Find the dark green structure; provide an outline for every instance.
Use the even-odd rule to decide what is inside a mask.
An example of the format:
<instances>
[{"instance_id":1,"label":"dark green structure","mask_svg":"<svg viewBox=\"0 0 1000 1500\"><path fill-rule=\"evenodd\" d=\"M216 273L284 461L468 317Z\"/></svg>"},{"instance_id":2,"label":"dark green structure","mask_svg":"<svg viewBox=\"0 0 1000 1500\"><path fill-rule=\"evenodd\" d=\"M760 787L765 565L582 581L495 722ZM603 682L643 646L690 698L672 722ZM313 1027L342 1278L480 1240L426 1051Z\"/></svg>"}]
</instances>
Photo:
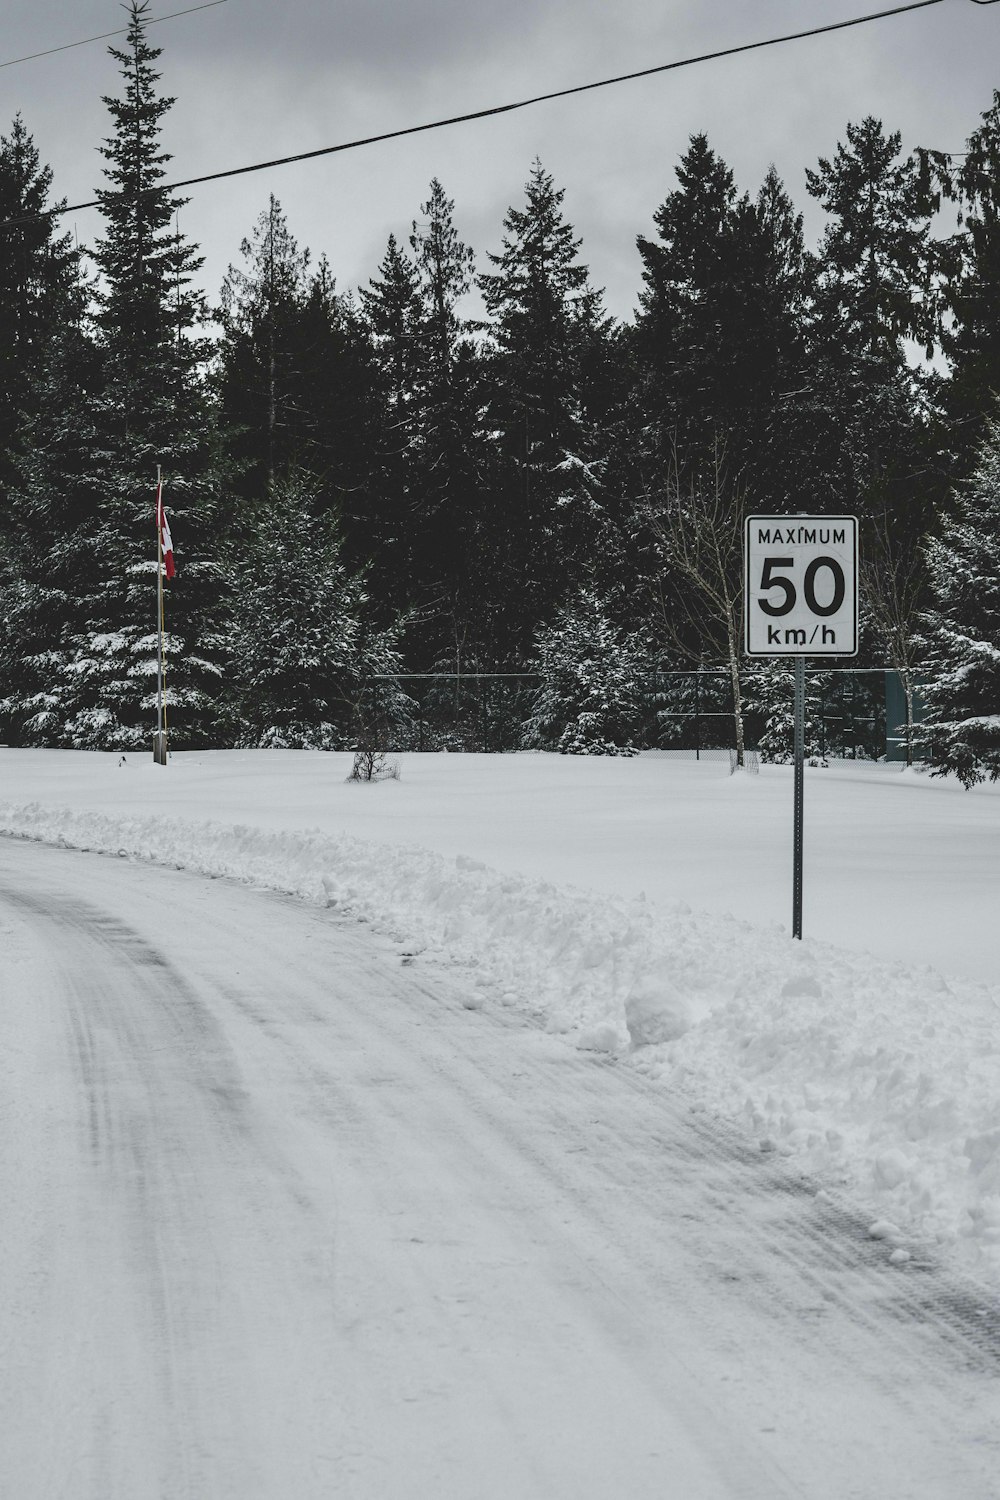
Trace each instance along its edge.
<instances>
[{"instance_id":1,"label":"dark green structure","mask_svg":"<svg viewBox=\"0 0 1000 1500\"><path fill-rule=\"evenodd\" d=\"M906 698L902 680L897 672L885 672L886 728L886 760L891 761L905 762L907 758L905 731L906 725ZM926 715L926 706L921 690L922 684L919 679L914 689L913 717L915 726L920 724Z\"/></svg>"}]
</instances>

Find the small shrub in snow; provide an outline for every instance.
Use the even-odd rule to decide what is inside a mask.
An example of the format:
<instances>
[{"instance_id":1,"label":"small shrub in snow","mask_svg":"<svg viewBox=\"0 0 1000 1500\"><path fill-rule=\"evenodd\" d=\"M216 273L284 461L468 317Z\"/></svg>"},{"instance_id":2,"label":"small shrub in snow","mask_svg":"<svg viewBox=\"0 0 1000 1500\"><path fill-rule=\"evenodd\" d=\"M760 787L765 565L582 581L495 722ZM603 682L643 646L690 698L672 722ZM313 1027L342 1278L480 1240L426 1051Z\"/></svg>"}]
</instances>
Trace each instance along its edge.
<instances>
[{"instance_id":1,"label":"small shrub in snow","mask_svg":"<svg viewBox=\"0 0 1000 1500\"><path fill-rule=\"evenodd\" d=\"M348 780L359 782L376 782L390 779L399 781L400 773L398 761L381 751L364 749L355 752L353 764Z\"/></svg>"}]
</instances>

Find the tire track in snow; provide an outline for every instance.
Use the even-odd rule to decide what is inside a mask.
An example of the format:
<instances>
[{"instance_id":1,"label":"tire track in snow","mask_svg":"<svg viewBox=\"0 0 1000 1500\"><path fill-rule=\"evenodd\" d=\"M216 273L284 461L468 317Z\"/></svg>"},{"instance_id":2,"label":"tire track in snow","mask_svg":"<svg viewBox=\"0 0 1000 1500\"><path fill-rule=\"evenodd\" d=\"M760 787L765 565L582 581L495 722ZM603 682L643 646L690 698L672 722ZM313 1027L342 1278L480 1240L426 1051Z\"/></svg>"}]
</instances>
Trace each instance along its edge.
<instances>
[{"instance_id":1,"label":"tire track in snow","mask_svg":"<svg viewBox=\"0 0 1000 1500\"><path fill-rule=\"evenodd\" d=\"M456 977L400 962L390 945L344 920L276 897L81 856L39 851L26 859L14 899L52 943L76 1014L81 1158L104 1179L98 1209L130 1227L132 1256L121 1290L148 1296L166 1325L167 1412L132 1411L160 1448L159 1466L138 1467L107 1407L90 1415L104 1468L73 1471L72 1500L144 1500L147 1494L283 1497L481 1496L778 1497L994 1497L998 1456L991 1421L996 1345L937 1331L954 1287L929 1270L930 1304L899 1295L918 1279L884 1265L884 1252L726 1128L628 1070L580 1055L502 1012L465 1011ZM164 928L185 951L185 980L161 960ZM18 1500L46 1500L60 1490L19 1487ZM65 888L88 881L86 903ZM242 1279L243 1305L226 1293ZM92 1201L80 1221L94 1230Z\"/></svg>"},{"instance_id":2,"label":"tire track in snow","mask_svg":"<svg viewBox=\"0 0 1000 1500\"><path fill-rule=\"evenodd\" d=\"M815 1187L750 1146L725 1124L667 1099L634 1074L603 1060L584 1060L545 1036L535 1035L551 1060L558 1056L556 1090L548 1110L560 1128L590 1104L599 1108L609 1074L628 1097L628 1109L644 1118L644 1128L628 1132L620 1119L608 1130L619 1145L634 1145L628 1166L599 1148L571 1152L587 1162L582 1173L567 1172L565 1161L532 1147L547 1131L526 1128L522 1111L545 1093L534 1057L512 1071L507 1090L482 1069L477 1026L504 1027L511 1049L526 1040L523 1025L503 1012L485 1017L462 1011L453 993L450 1007L440 1004L448 982L416 980L426 1006L426 1027L395 1035L394 1010L381 1014L372 1030L375 1041L420 1049L425 1066L448 1075L449 1089L435 1097L449 1121L436 1127L442 1152L468 1132L471 1117L485 1116L483 1172L493 1184L523 1178L526 1168L542 1177L553 1200L572 1198L574 1215L591 1220L609 1250L586 1261L579 1279L587 1287L591 1316L601 1311L593 1295L597 1282L614 1309L611 1324L638 1323L650 1286L667 1279L656 1250L672 1240L673 1223L652 1212L623 1247L620 1227L594 1191L595 1172L613 1195L623 1171L631 1173L630 1189L646 1204L663 1188L643 1160L642 1147L655 1141L675 1193L680 1179L689 1201L678 1212L697 1229L679 1280L699 1275L730 1296L753 1301L762 1322L783 1316L792 1331L804 1318L827 1324L832 1310L840 1314L840 1364L864 1370L864 1383L895 1397L917 1430L924 1419L923 1403L942 1377L942 1365L995 1380L1000 1364L995 1336L996 1303L984 1290L925 1268L917 1292L916 1272L886 1265L886 1250L867 1235L868 1220L815 1201ZM343 1099L343 1067L305 1060L317 1098L338 1122L349 1108ZM408 1111L393 1091L381 1095L377 1112L405 1122ZM451 1033L444 1049L435 1044L436 1024L463 1015L465 1034ZM560 1246L558 1214L548 1216L542 1238ZM374 1131L370 1103L356 1098L350 1107ZM632 1325L625 1340L641 1347L645 1331ZM716 1308L702 1307L706 1328L719 1321ZM906 1396L918 1373L924 1383L918 1395ZM529 1089L513 1085L519 1072L528 1078ZM571 1260L577 1253L571 1241L561 1247ZM725 1352L726 1333L719 1332L718 1349ZM451 1064L454 1050L461 1052L461 1066ZM294 1032L283 1037L294 1051ZM408 964L408 988L416 976Z\"/></svg>"}]
</instances>

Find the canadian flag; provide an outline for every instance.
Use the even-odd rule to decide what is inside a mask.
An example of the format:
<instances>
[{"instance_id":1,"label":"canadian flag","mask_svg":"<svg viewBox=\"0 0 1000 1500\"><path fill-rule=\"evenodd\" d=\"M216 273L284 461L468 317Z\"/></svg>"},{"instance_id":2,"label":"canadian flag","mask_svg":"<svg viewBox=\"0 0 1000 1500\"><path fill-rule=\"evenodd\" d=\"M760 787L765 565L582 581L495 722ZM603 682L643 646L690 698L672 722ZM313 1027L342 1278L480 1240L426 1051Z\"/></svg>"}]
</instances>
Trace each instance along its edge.
<instances>
[{"instance_id":1,"label":"canadian flag","mask_svg":"<svg viewBox=\"0 0 1000 1500\"><path fill-rule=\"evenodd\" d=\"M162 500L162 482L157 484L156 501L156 524L158 528L162 556L167 579L173 579L175 572L175 568L171 535Z\"/></svg>"}]
</instances>

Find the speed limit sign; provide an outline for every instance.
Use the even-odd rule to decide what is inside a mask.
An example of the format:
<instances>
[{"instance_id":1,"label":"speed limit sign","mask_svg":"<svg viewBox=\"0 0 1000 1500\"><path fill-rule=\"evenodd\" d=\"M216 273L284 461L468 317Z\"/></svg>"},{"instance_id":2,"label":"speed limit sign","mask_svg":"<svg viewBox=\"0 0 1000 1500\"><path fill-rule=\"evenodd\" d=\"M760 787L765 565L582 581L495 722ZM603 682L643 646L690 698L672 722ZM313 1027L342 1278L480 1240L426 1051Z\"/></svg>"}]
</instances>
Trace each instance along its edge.
<instances>
[{"instance_id":1,"label":"speed limit sign","mask_svg":"<svg viewBox=\"0 0 1000 1500\"><path fill-rule=\"evenodd\" d=\"M858 525L856 516L751 516L746 519L744 558L744 645L749 657L794 657L794 762L792 936L802 938L805 714L805 657L856 656L858 648Z\"/></svg>"},{"instance_id":2,"label":"speed limit sign","mask_svg":"<svg viewBox=\"0 0 1000 1500\"><path fill-rule=\"evenodd\" d=\"M858 649L858 610L857 591L858 519L852 516L752 516L747 518L745 535L744 624L745 649L748 656L854 656Z\"/></svg>"}]
</instances>

